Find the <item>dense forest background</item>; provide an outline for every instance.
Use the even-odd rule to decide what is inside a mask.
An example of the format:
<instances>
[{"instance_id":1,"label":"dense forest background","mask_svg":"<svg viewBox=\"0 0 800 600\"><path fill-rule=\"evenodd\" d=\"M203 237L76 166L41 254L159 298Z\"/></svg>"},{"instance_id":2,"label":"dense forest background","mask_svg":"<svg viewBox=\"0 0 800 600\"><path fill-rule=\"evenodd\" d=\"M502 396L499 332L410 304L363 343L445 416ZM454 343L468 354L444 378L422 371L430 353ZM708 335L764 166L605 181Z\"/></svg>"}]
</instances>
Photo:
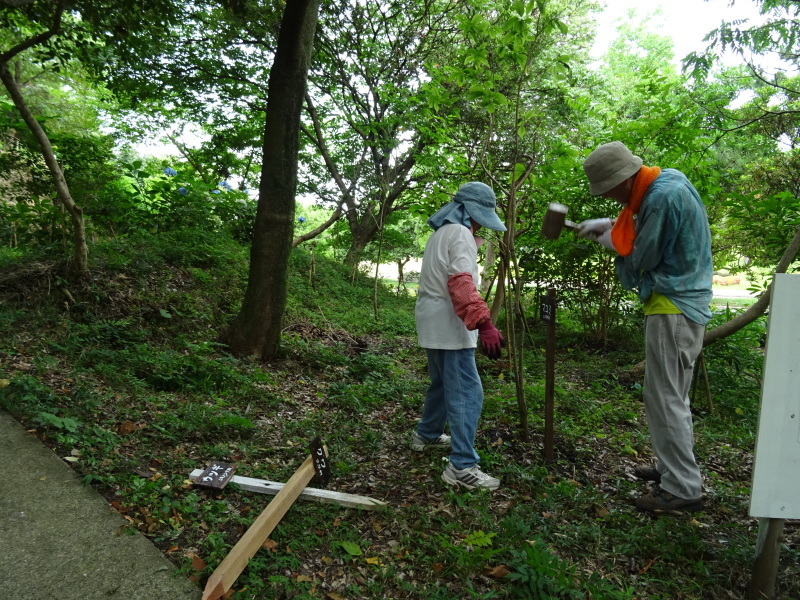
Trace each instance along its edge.
<instances>
[{"instance_id":1,"label":"dense forest background","mask_svg":"<svg viewBox=\"0 0 800 600\"><path fill-rule=\"evenodd\" d=\"M597 3L561 0L266 1L0 0L0 405L35 430L189 573L202 556L201 583L234 542L258 501L234 490L217 497L184 485L187 472L213 458L242 464L241 474L284 481L303 458L305 440L321 433L335 454L335 487L393 501L380 517L316 506L276 531L279 546L249 567L235 597L743 598L756 529L746 506L761 379L761 358L772 273L795 271L800 232L797 3L792 0L757 0L763 21L724 23L708 36L708 48L675 64L671 41L630 19L600 61L590 58ZM696 385L698 449L712 502L706 517L667 521L638 516L628 502L636 484L625 473L648 456L640 404L641 310L617 282L609 253L568 233L545 241L538 230L549 202L566 204L573 221L616 214L614 203L590 197L580 164L593 147L621 140L649 164L680 169L696 185L709 211L718 281L749 287L750 302L717 301L704 355L708 383ZM405 440L417 417L426 374L413 331L414 267L429 232L424 221L470 179L492 185L508 230L481 249L484 293L509 342L507 361L479 361L488 391L479 450L488 471L505 482L498 495L456 494L438 482L439 457L410 457ZM544 328L538 319L539 301L549 287L558 294L557 460L546 464L541 456ZM789 523L778 592L798 598L798 536ZM742 58L733 68L719 62L723 50ZM153 156L140 149L154 142L170 149ZM378 265L392 265L391 282L379 275Z\"/></svg>"}]
</instances>

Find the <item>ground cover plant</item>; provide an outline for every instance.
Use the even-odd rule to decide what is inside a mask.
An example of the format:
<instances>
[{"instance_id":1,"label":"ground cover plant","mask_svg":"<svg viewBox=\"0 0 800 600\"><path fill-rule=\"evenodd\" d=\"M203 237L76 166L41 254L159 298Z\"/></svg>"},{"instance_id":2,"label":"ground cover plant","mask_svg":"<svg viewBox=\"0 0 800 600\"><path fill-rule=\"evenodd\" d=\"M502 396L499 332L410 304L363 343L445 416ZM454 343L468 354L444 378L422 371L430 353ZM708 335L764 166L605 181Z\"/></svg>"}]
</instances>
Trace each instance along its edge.
<instances>
[{"instance_id":1,"label":"ground cover plant","mask_svg":"<svg viewBox=\"0 0 800 600\"><path fill-rule=\"evenodd\" d=\"M446 453L412 453L407 439L419 416L426 383L424 353L414 344L413 297L390 286L380 289L378 320L373 313L373 281L317 257L315 265L302 247L294 251L290 271L290 291L280 358L268 363L234 358L215 340L240 303L246 272L247 250L226 237L182 231L99 243L92 248L93 277L78 284L65 278L62 265L19 253L0 256L0 404L67 461L127 519L201 586L270 499L229 485L223 492L193 487L187 474L215 460L237 463L240 475L285 482L307 456L309 439L320 434L333 458L330 489L369 496L388 503L383 511L362 511L298 500L235 584L233 598L422 598L715 599L746 598L758 523L748 516L749 485L759 400L764 321L706 349L713 403L710 409L699 385L694 402L697 454L706 478L707 507L700 513L653 516L637 511L632 500L646 488L631 476L633 464L649 461L639 374L629 368L642 360L642 342L628 330L602 344L584 339L567 314L559 316L556 374L556 460L543 460L544 327L533 321L526 369L531 438L523 443L518 431L516 391L509 362L477 358L487 394L477 445L485 470L503 480L495 494L453 491L440 480ZM794 522L787 523L778 578L778 598L800 598L800 535ZM722 306L716 320L730 318Z\"/></svg>"}]
</instances>

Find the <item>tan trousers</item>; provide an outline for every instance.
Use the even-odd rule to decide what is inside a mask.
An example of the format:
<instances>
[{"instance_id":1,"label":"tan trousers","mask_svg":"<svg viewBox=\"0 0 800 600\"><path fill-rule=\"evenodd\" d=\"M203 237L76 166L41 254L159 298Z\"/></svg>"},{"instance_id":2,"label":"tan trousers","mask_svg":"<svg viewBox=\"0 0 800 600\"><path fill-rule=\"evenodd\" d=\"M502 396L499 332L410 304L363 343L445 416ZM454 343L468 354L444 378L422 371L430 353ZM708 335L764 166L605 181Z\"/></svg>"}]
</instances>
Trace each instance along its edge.
<instances>
[{"instance_id":1,"label":"tan trousers","mask_svg":"<svg viewBox=\"0 0 800 600\"><path fill-rule=\"evenodd\" d=\"M689 396L694 363L701 350L705 327L690 320L681 314L669 315L650 315L645 317L646 363L643 391L645 409L652 446L656 459L656 468L662 476L661 488L683 499L696 499L702 496L702 477L693 452L694 438Z\"/></svg>"}]
</instances>

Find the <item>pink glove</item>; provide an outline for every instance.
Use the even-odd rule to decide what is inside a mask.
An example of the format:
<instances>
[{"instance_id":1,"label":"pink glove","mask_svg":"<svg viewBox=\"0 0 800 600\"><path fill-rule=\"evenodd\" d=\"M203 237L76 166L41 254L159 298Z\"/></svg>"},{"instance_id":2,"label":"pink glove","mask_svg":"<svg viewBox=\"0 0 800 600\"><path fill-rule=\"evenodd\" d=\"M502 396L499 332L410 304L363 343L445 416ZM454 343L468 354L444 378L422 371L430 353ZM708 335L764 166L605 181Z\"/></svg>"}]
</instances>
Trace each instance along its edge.
<instances>
[{"instance_id":1,"label":"pink glove","mask_svg":"<svg viewBox=\"0 0 800 600\"><path fill-rule=\"evenodd\" d=\"M481 348L488 358L495 360L500 358L502 349L506 344L505 340L500 332L492 323L490 319L486 319L479 324L477 328L480 334L480 340Z\"/></svg>"}]
</instances>

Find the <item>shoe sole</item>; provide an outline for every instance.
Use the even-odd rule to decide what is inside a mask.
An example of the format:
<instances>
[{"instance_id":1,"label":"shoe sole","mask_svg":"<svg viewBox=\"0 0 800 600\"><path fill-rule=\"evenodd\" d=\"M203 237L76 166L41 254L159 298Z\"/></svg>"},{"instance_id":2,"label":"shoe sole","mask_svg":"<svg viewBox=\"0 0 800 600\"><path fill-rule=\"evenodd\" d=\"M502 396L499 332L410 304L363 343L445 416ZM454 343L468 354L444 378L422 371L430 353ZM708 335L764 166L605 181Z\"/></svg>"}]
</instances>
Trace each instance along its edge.
<instances>
[{"instance_id":1,"label":"shoe sole","mask_svg":"<svg viewBox=\"0 0 800 600\"><path fill-rule=\"evenodd\" d=\"M420 444L411 443L410 447L413 451L422 452L428 449L445 449L451 447L448 445Z\"/></svg>"},{"instance_id":2,"label":"shoe sole","mask_svg":"<svg viewBox=\"0 0 800 600\"><path fill-rule=\"evenodd\" d=\"M662 478L661 474L656 474L654 477L651 473L637 472L635 469L633 475L638 479L645 481L649 481L657 483L660 483Z\"/></svg>"},{"instance_id":3,"label":"shoe sole","mask_svg":"<svg viewBox=\"0 0 800 600\"><path fill-rule=\"evenodd\" d=\"M654 513L669 513L692 512L703 510L703 501L702 499L692 503L680 507L672 508L659 507L643 506L638 503L635 503L638 509Z\"/></svg>"},{"instance_id":4,"label":"shoe sole","mask_svg":"<svg viewBox=\"0 0 800 600\"><path fill-rule=\"evenodd\" d=\"M496 486L490 487L491 486L472 485L468 484L457 479L454 479L447 476L445 472L442 475L442 480L447 484L451 486L460 486L465 488L468 490L480 489L493 491L499 488L499 480Z\"/></svg>"}]
</instances>

